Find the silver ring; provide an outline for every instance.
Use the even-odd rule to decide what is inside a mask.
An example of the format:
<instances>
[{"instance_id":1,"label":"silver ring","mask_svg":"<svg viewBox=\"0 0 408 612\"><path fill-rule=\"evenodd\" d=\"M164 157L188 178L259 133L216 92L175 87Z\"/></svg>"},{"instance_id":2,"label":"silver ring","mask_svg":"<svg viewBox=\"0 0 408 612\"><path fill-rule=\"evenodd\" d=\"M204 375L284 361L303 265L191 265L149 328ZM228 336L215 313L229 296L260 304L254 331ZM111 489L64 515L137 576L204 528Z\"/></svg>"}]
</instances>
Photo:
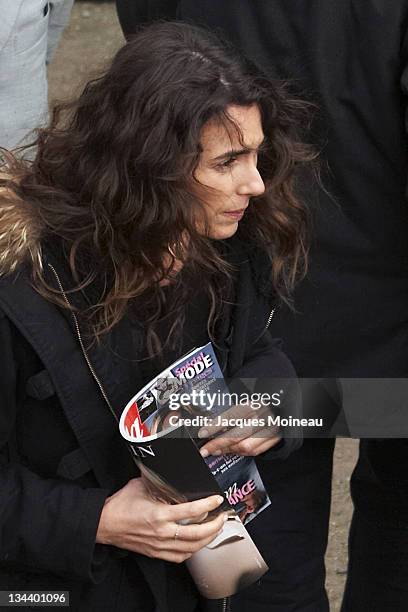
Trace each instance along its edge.
<instances>
[{"instance_id":1,"label":"silver ring","mask_svg":"<svg viewBox=\"0 0 408 612\"><path fill-rule=\"evenodd\" d=\"M178 525L177 524L176 529L174 536L174 540L176 540L178 538L179 534L180 525Z\"/></svg>"}]
</instances>

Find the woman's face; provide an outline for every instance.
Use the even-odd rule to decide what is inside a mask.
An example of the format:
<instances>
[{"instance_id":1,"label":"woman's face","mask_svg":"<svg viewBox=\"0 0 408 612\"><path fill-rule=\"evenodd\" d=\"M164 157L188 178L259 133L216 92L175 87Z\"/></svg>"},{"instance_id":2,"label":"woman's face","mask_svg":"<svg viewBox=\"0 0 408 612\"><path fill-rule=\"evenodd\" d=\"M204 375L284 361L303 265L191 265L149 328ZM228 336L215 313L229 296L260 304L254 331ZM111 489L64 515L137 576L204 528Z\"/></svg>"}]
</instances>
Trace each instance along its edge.
<instances>
[{"instance_id":1,"label":"woman's face","mask_svg":"<svg viewBox=\"0 0 408 612\"><path fill-rule=\"evenodd\" d=\"M251 493L244 497L243 501L245 502L247 511L248 513L252 513L255 512L259 504L258 503L257 496L253 493Z\"/></svg>"},{"instance_id":2,"label":"woman's face","mask_svg":"<svg viewBox=\"0 0 408 612\"><path fill-rule=\"evenodd\" d=\"M257 158L258 150L264 139L260 112L257 104L248 107L236 106L227 107L227 112L242 134L241 139L238 131L231 126L227 129L218 120L211 120L202 128L200 142L202 149L199 164L194 174L195 178L202 186L211 188L200 193L200 197L206 206L206 214L210 237L216 239L225 239L234 235L238 228L239 221L243 218L251 197L258 196L264 192L265 187L257 168Z\"/></svg>"}]
</instances>

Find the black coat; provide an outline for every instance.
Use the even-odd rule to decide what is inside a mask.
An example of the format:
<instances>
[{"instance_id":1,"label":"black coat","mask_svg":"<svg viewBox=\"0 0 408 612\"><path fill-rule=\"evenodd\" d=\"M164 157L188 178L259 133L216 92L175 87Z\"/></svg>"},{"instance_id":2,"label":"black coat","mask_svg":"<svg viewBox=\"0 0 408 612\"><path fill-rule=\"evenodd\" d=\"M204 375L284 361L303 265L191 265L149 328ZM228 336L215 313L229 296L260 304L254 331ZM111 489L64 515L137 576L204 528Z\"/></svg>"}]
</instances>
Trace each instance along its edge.
<instances>
[{"instance_id":1,"label":"black coat","mask_svg":"<svg viewBox=\"0 0 408 612\"><path fill-rule=\"evenodd\" d=\"M297 93L317 103L321 111L312 136L321 148L323 160L328 162L330 171L323 179L331 197L321 191L318 203L314 202L314 237L309 274L296 293L296 315L283 309L273 322L299 374L303 376L404 377L408 372L408 283L408 212L405 194L407 180L408 152L405 122L408 86L408 3L403 0L168 0L117 0L121 22L127 35L142 21L161 17L186 19L220 31L272 76L291 80Z\"/></svg>"},{"instance_id":2,"label":"black coat","mask_svg":"<svg viewBox=\"0 0 408 612\"><path fill-rule=\"evenodd\" d=\"M44 300L33 290L21 273L0 279L0 344L2 352L2 374L0 382L0 486L1 496L0 535L0 588L35 590L39 588L70 590L72 610L149 610L154 608L152 592L161 611L193 610L196 603L196 592L184 566L176 566L95 543L95 536L101 509L106 498L138 473L135 466L79 348L70 316ZM236 305L222 324L223 348L218 354L226 375L293 377L294 371L290 363L264 329L271 309L270 297L259 292L260 279L256 279L256 262L245 257L241 260L236 287ZM123 320L101 347L93 346L88 352L94 370L118 415L136 390L146 383L135 363L120 356L131 354L129 321ZM289 441L269 455L281 458L289 452L291 445Z\"/></svg>"}]
</instances>

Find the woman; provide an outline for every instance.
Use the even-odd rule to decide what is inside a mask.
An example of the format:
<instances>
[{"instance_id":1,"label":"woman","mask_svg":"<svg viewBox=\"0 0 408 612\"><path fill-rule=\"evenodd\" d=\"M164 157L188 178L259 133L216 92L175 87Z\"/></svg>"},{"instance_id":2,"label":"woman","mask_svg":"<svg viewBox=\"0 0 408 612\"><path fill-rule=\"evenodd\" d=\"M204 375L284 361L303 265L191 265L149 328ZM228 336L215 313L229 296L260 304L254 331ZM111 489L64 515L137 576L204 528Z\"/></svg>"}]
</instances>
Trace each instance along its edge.
<instances>
[{"instance_id":1,"label":"woman","mask_svg":"<svg viewBox=\"0 0 408 612\"><path fill-rule=\"evenodd\" d=\"M217 496L189 503L167 505L149 498L115 423L130 397L167 364L187 350L212 340L225 376L293 376L293 368L266 331L276 295L285 299L304 262L306 212L294 193L295 169L313 160L313 153L297 139L295 117L302 107L202 30L180 24L159 24L145 29L118 52L106 74L88 84L77 101L55 110L50 128L38 131L37 156L30 166L6 153L0 211L0 339L5 362L0 383L2 468L0 489L3 501L0 550L2 588L70 590L73 610L195 610L197 593L181 562L213 539L222 527L223 515L201 525L177 524L202 516L222 503ZM285 456L291 449L289 442L266 436L235 440L230 448L243 454Z\"/></svg>"}]
</instances>

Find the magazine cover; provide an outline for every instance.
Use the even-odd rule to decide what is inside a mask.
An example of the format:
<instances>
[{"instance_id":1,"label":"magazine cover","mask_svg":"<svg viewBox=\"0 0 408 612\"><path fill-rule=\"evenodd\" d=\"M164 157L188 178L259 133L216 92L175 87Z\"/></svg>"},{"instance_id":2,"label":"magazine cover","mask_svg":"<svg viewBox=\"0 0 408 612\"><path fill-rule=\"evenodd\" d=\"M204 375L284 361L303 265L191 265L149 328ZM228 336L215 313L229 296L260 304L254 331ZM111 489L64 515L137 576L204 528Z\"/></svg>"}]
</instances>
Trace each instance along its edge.
<instances>
[{"instance_id":1,"label":"magazine cover","mask_svg":"<svg viewBox=\"0 0 408 612\"><path fill-rule=\"evenodd\" d=\"M133 446L135 454L154 471L162 469L171 472L173 468L170 464L160 469L160 458L155 461L153 453L155 448L159 457L169 450L157 452L158 445L165 447L166 443L158 440L176 437L178 439L186 437L199 447L207 441L197 437L198 429L209 425L211 421L229 407L225 399L228 395L228 389L217 361L212 345L208 344L192 351L170 366L151 381L132 398L123 412L120 422L121 435L130 442L139 444ZM269 505L270 501L254 460L250 457L245 457L233 454L227 454L215 457L210 456L204 460L211 471L226 498L245 524L254 518ZM200 481L197 485L199 493L206 490L199 487L205 483ZM172 479L177 479L176 473Z\"/></svg>"},{"instance_id":2,"label":"magazine cover","mask_svg":"<svg viewBox=\"0 0 408 612\"><path fill-rule=\"evenodd\" d=\"M207 598L222 598L233 594L257 580L267 571L267 566L244 526L270 504L269 499L253 458L233 455L210 456L204 459L199 452L199 447L206 442L197 438L198 429L208 424L207 420L224 411L222 394L228 392L212 347L210 343L191 352L173 364L150 382L131 399L123 411L120 421L120 433L129 442L141 471L146 486L153 497L167 503L180 503L218 494L224 495L224 503L206 518L212 519L215 513L230 511L230 516L224 526L222 533L208 546L194 554L187 564L200 592ZM223 572L218 571L222 562Z\"/></svg>"}]
</instances>

